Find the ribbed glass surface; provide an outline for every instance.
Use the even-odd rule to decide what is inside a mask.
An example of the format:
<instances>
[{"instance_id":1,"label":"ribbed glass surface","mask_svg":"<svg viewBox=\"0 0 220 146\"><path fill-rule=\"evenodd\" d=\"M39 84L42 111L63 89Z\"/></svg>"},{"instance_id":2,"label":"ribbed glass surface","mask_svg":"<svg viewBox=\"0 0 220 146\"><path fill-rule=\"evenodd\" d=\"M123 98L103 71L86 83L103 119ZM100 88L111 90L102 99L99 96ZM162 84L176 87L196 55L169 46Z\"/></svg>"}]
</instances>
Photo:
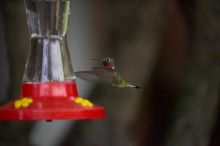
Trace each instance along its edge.
<instances>
[{"instance_id":1,"label":"ribbed glass surface","mask_svg":"<svg viewBox=\"0 0 220 146\"><path fill-rule=\"evenodd\" d=\"M30 49L28 58L23 79L24 82L40 82L61 81L65 81L74 79L73 76L73 71L72 67L66 39L67 26L68 22L68 17L70 13L70 0L25 0L26 4L27 21L30 33Z\"/></svg>"}]
</instances>

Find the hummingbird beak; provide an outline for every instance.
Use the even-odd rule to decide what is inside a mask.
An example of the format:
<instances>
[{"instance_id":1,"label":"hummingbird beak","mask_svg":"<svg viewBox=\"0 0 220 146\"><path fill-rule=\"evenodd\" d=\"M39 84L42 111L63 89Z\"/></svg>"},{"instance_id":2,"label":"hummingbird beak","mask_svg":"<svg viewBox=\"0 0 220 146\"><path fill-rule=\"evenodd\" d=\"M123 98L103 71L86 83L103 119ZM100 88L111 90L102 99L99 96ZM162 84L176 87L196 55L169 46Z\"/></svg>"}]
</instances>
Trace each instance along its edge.
<instances>
[{"instance_id":1,"label":"hummingbird beak","mask_svg":"<svg viewBox=\"0 0 220 146\"><path fill-rule=\"evenodd\" d=\"M99 59L92 58L89 60L93 60L98 61Z\"/></svg>"}]
</instances>

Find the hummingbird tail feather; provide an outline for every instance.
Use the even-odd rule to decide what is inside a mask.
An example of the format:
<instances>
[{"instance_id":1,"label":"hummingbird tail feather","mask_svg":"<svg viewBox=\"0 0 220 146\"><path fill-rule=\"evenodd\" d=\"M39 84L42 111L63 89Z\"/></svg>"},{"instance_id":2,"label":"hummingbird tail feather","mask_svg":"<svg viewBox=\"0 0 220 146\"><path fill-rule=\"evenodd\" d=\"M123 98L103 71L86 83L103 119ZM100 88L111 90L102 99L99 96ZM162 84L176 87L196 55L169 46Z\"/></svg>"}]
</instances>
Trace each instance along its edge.
<instances>
[{"instance_id":1,"label":"hummingbird tail feather","mask_svg":"<svg viewBox=\"0 0 220 146\"><path fill-rule=\"evenodd\" d=\"M136 85L129 84L128 87L130 87L140 89L140 86L136 86Z\"/></svg>"},{"instance_id":2,"label":"hummingbird tail feather","mask_svg":"<svg viewBox=\"0 0 220 146\"><path fill-rule=\"evenodd\" d=\"M142 87L138 86L133 87L139 89Z\"/></svg>"}]
</instances>

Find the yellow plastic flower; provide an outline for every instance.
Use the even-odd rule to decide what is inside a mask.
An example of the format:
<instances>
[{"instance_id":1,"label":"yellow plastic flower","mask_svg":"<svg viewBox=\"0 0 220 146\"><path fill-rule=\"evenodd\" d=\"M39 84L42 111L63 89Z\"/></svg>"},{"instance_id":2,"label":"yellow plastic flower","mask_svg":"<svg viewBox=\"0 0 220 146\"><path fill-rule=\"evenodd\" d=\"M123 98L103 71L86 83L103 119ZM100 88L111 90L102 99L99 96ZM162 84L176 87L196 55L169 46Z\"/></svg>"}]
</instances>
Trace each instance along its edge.
<instances>
[{"instance_id":1,"label":"yellow plastic flower","mask_svg":"<svg viewBox=\"0 0 220 146\"><path fill-rule=\"evenodd\" d=\"M22 104L23 103L19 100L16 100L14 103L14 107L16 108L20 108Z\"/></svg>"},{"instance_id":2,"label":"yellow plastic flower","mask_svg":"<svg viewBox=\"0 0 220 146\"><path fill-rule=\"evenodd\" d=\"M77 97L75 100L75 102L83 106L84 107L93 107L93 105L89 100L85 99L84 99L81 97Z\"/></svg>"},{"instance_id":3,"label":"yellow plastic flower","mask_svg":"<svg viewBox=\"0 0 220 146\"><path fill-rule=\"evenodd\" d=\"M31 98L26 97L22 98L22 101L25 102L29 103L33 103L33 99Z\"/></svg>"},{"instance_id":4,"label":"yellow plastic flower","mask_svg":"<svg viewBox=\"0 0 220 146\"><path fill-rule=\"evenodd\" d=\"M25 108L29 107L30 104L33 103L33 99L28 97L24 97L20 99L19 99L14 102L14 107L17 108Z\"/></svg>"},{"instance_id":5,"label":"yellow plastic flower","mask_svg":"<svg viewBox=\"0 0 220 146\"><path fill-rule=\"evenodd\" d=\"M80 97L77 97L75 100L76 103L82 103L84 99Z\"/></svg>"}]
</instances>

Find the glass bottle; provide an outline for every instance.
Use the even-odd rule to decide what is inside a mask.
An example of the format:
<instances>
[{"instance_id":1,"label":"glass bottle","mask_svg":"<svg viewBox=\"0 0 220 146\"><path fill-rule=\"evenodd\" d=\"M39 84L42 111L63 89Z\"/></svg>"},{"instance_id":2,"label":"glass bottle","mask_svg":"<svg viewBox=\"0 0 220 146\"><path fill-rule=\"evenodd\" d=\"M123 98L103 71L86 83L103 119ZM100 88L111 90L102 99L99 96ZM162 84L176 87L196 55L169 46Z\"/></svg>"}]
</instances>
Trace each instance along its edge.
<instances>
[{"instance_id":1,"label":"glass bottle","mask_svg":"<svg viewBox=\"0 0 220 146\"><path fill-rule=\"evenodd\" d=\"M73 73L66 37L67 31L68 18L70 11L70 0L25 0L26 4L26 8L27 20L30 33L30 50L24 73L23 80L25 82L33 83L34 82L61 82L72 81Z\"/></svg>"}]
</instances>

